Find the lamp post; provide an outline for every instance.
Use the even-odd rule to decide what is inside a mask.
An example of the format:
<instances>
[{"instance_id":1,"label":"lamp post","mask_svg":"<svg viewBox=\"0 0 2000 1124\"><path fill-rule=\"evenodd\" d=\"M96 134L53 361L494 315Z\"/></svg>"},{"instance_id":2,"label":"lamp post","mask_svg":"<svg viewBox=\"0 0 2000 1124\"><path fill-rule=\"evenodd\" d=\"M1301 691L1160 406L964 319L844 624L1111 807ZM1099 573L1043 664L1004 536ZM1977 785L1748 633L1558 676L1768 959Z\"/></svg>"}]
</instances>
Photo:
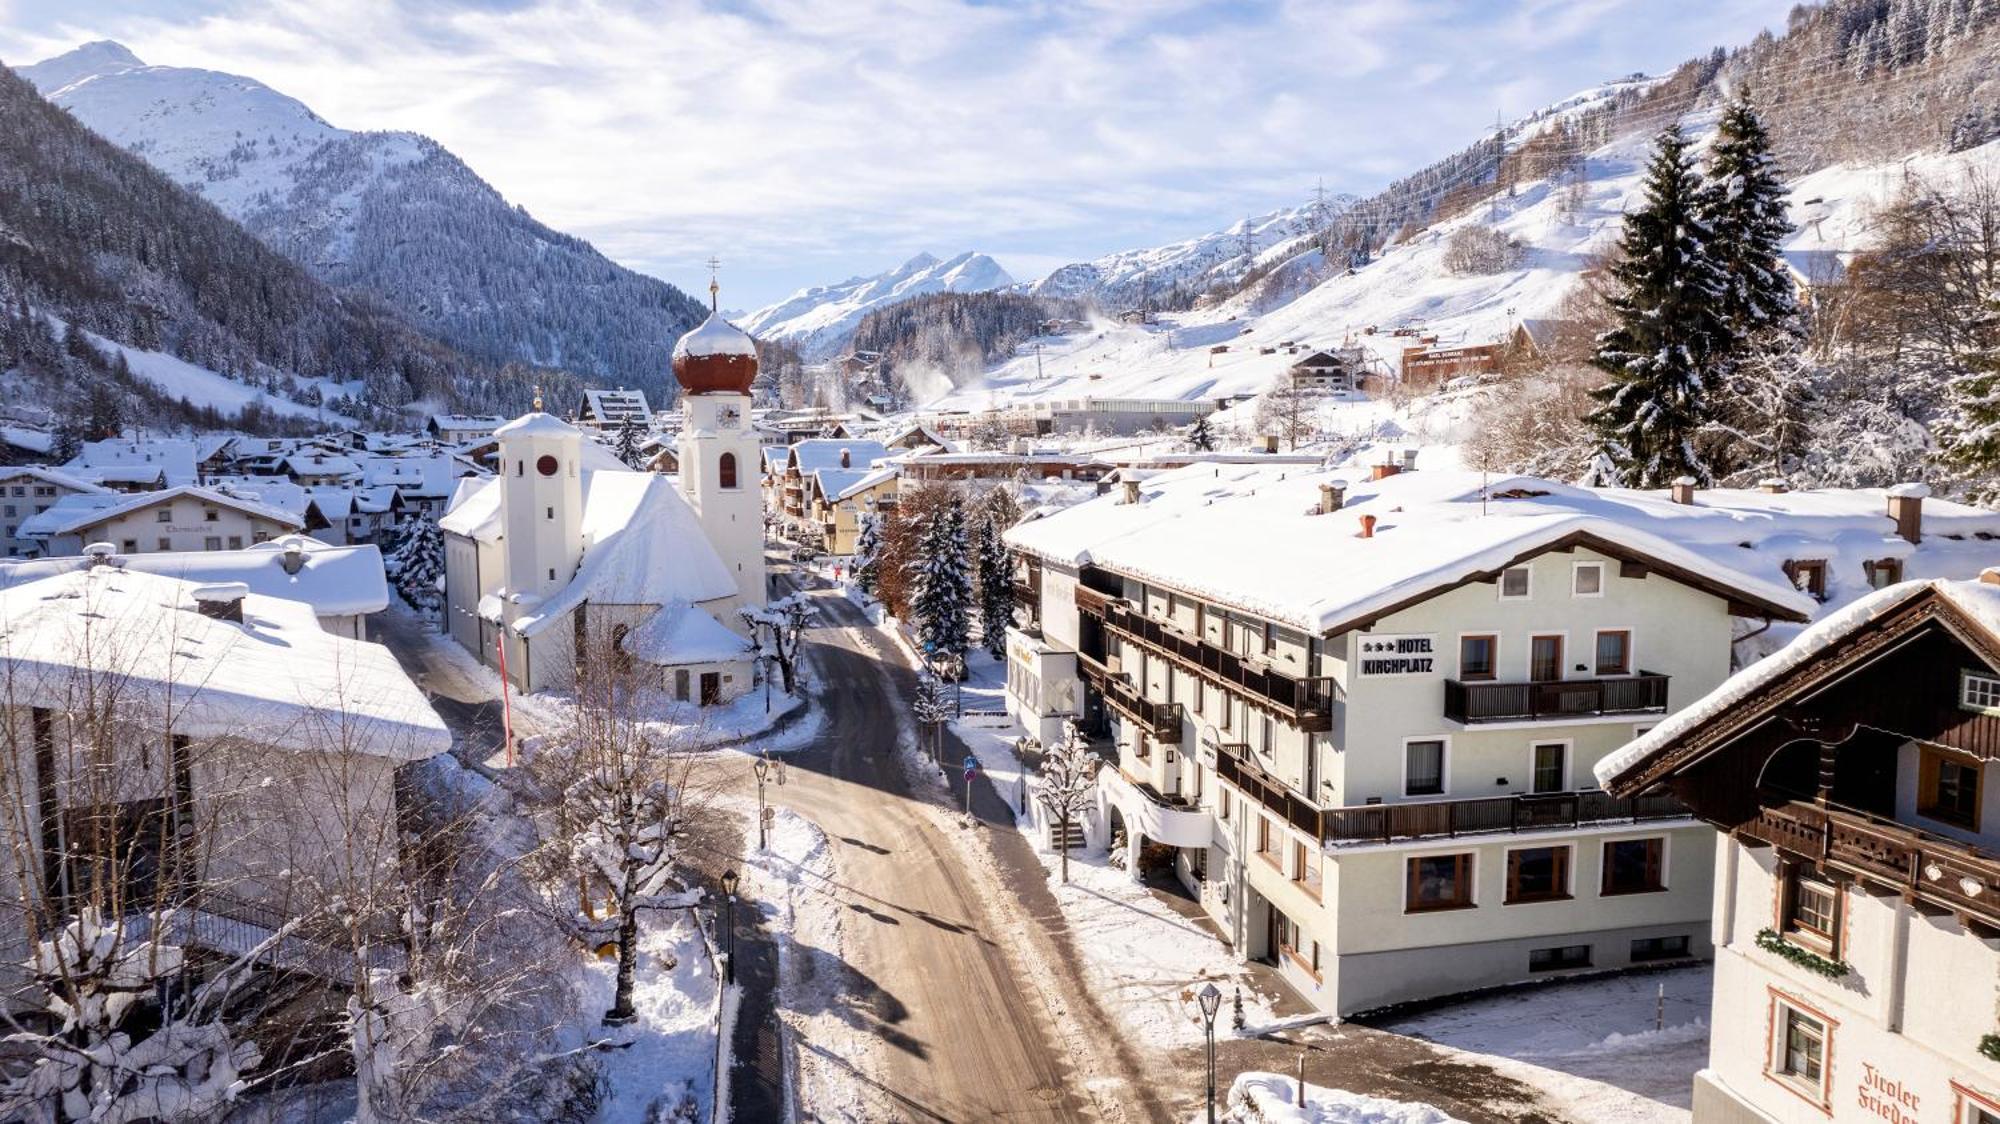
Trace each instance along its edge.
<instances>
[{"instance_id":1,"label":"lamp post","mask_svg":"<svg viewBox=\"0 0 2000 1124\"><path fill-rule=\"evenodd\" d=\"M726 870L721 876L720 883L725 896L725 984L734 984L736 979L736 964L734 956L734 903L739 878L734 868ZM1211 1103L1212 1099L1212 1076L1211 1072Z\"/></svg>"},{"instance_id":2,"label":"lamp post","mask_svg":"<svg viewBox=\"0 0 2000 1124\"><path fill-rule=\"evenodd\" d=\"M758 786L760 851L768 848L768 826L773 813L766 803L766 782L774 771L774 764L769 757L768 750L753 763L753 770ZM785 767L781 760L775 763L775 783L782 787L785 783Z\"/></svg>"},{"instance_id":3,"label":"lamp post","mask_svg":"<svg viewBox=\"0 0 2000 1124\"><path fill-rule=\"evenodd\" d=\"M1222 994L1212 981L1204 985L1198 994L1199 1005L1203 1016L1207 1053L1207 1075L1206 1096L1208 1124L1215 1124L1216 1118L1215 1093L1215 1021L1220 1005Z\"/></svg>"}]
</instances>

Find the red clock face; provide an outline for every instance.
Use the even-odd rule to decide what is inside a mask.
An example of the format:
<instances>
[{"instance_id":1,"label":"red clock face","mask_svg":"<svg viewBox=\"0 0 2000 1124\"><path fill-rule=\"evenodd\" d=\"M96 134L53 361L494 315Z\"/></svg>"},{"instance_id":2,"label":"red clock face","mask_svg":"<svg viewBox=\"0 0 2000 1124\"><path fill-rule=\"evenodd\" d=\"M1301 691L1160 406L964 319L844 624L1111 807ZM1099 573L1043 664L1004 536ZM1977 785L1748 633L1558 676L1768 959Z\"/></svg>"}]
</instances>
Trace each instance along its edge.
<instances>
[{"instance_id":1,"label":"red clock face","mask_svg":"<svg viewBox=\"0 0 2000 1124\"><path fill-rule=\"evenodd\" d=\"M553 476L559 471L559 461L552 455L542 455L537 462L537 468L539 473L544 476Z\"/></svg>"}]
</instances>

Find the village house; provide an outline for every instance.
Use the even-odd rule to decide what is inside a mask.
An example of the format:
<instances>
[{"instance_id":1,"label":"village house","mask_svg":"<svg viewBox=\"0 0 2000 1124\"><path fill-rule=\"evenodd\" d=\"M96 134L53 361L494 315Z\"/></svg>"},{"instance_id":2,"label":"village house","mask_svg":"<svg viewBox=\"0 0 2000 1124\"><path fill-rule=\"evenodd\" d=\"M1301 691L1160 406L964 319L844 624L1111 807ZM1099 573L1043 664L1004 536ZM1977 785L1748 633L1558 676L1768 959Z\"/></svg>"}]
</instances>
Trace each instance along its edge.
<instances>
[{"instance_id":1,"label":"village house","mask_svg":"<svg viewBox=\"0 0 2000 1124\"><path fill-rule=\"evenodd\" d=\"M866 471L877 461L893 454L879 441L842 438L808 438L784 447L777 476L777 513L787 528L804 533L815 527L811 495L814 475L823 469Z\"/></svg>"},{"instance_id":2,"label":"village house","mask_svg":"<svg viewBox=\"0 0 2000 1124\"><path fill-rule=\"evenodd\" d=\"M1364 484L1298 466L1199 465L1126 482L1108 495L1009 531L1027 623L1008 636L1008 708L1045 743L1071 718L1110 743L1092 839L1118 838L1133 863L1168 860L1245 956L1266 959L1320 1008L1339 1014L1541 976L1706 955L1710 851L1686 810L1667 798L1609 798L1590 781L1595 762L1721 683L1731 670L1734 631L1779 636L1819 611L1819 602L1786 578L1790 555L1817 554L1841 576L1830 597L1866 593L1873 559L1958 569L1985 553L1998 516L1937 504L1923 555L1890 511L1901 499L1885 492L1696 494L1599 493L1532 479L1402 471L1398 461Z\"/></svg>"},{"instance_id":3,"label":"village house","mask_svg":"<svg viewBox=\"0 0 2000 1124\"><path fill-rule=\"evenodd\" d=\"M425 432L442 444L454 446L490 438L494 430L507 420L503 416L489 415L434 414L426 420Z\"/></svg>"},{"instance_id":4,"label":"village house","mask_svg":"<svg viewBox=\"0 0 2000 1124\"><path fill-rule=\"evenodd\" d=\"M40 539L25 537L19 533L21 525L31 517L47 511L64 497L81 494L106 495L110 490L58 470L31 466L0 466L0 548L6 558L36 558L44 552Z\"/></svg>"},{"instance_id":5,"label":"village house","mask_svg":"<svg viewBox=\"0 0 2000 1124\"><path fill-rule=\"evenodd\" d=\"M106 542L125 555L148 551L185 551L238 549L303 529L303 519L286 510L209 488L186 485L127 495L101 492L72 494L21 523L17 536L40 543L43 555L77 556L88 543Z\"/></svg>"},{"instance_id":6,"label":"village house","mask_svg":"<svg viewBox=\"0 0 2000 1124\"><path fill-rule=\"evenodd\" d=\"M0 898L19 907L0 912L0 992L18 997L30 915L45 926L83 903L132 911L143 920L164 904L178 908L178 939L198 951L238 955L302 906L318 907L351 870L393 863L397 834L366 827L396 821L397 770L448 750L451 734L385 648L324 631L309 604L250 592L239 583L196 583L103 559L0 587L0 619L8 622L0 691L0 805L0 846L22 859L0 868ZM324 961L302 953L303 937L268 962L311 972Z\"/></svg>"},{"instance_id":7,"label":"village house","mask_svg":"<svg viewBox=\"0 0 2000 1124\"><path fill-rule=\"evenodd\" d=\"M865 519L892 510L900 493L901 463L890 461L868 468L821 468L808 478L808 525L817 531L821 547L829 554L845 557L855 553Z\"/></svg>"},{"instance_id":8,"label":"village house","mask_svg":"<svg viewBox=\"0 0 2000 1124\"><path fill-rule=\"evenodd\" d=\"M1335 353L1325 350L1314 350L1288 367L1287 371L1294 389L1334 392L1359 390L1367 368L1362 349L1352 348Z\"/></svg>"},{"instance_id":9,"label":"village house","mask_svg":"<svg viewBox=\"0 0 2000 1124\"><path fill-rule=\"evenodd\" d=\"M576 425L600 431L617 431L629 423L644 429L651 425L652 414L643 391L621 387L613 389L584 389L576 415Z\"/></svg>"},{"instance_id":10,"label":"village house","mask_svg":"<svg viewBox=\"0 0 2000 1124\"><path fill-rule=\"evenodd\" d=\"M1988 570L1976 581L1911 581L1875 592L1839 611L1597 766L1597 776L1614 799L1677 799L1715 828L1714 987L1707 1066L1694 1077L1694 1124L1785 1124L1854 1119L1909 1124L1991 1124L2000 1118L2000 1012L1993 986L2000 973L2000 755L2000 570Z\"/></svg>"}]
</instances>

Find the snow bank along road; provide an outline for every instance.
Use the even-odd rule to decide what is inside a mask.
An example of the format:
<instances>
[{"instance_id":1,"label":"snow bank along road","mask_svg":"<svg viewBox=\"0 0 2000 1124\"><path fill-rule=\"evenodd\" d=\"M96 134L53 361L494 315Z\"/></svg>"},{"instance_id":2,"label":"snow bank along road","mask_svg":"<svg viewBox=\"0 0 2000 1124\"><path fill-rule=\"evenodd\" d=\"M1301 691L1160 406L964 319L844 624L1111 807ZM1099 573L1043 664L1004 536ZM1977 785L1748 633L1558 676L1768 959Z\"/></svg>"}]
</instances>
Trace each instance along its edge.
<instances>
[{"instance_id":1,"label":"snow bank along road","mask_svg":"<svg viewBox=\"0 0 2000 1124\"><path fill-rule=\"evenodd\" d=\"M865 1048L868 1057L846 1057L848 1042L817 1042L801 1033L791 1045L797 1058L848 1071L854 1098L845 1105L803 1105L803 1118L928 1121L1023 1120L1159 1120L1174 1115L1160 1103L1162 1074L1143 1075L1113 1023L1090 997L1061 938L1023 908L1000 868L970 861L955 833L993 829L963 826L908 779L896 746L914 676L844 597L815 596L819 622L810 639L827 726L812 748L790 755L789 784L770 790L775 799L818 824L831 843L833 874L814 881L845 910L844 963L818 965L816 972L836 974L837 985L822 978L808 995L780 996L780 1005L844 1008L835 1012ZM1028 846L1023 838L1007 830L993 849ZM1027 869L1040 872L1031 855L1023 854Z\"/></svg>"}]
</instances>

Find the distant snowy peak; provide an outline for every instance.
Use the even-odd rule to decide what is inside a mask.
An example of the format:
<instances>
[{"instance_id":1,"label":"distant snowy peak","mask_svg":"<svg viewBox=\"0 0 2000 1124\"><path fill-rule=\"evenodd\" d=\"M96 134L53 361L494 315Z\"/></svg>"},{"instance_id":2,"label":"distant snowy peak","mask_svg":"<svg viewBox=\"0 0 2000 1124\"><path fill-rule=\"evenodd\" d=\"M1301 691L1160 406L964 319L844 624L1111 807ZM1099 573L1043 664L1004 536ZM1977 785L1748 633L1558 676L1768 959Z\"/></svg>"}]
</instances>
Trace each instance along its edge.
<instances>
[{"instance_id":1,"label":"distant snowy peak","mask_svg":"<svg viewBox=\"0 0 2000 1124\"><path fill-rule=\"evenodd\" d=\"M145 64L126 47L113 41L101 40L84 44L64 54L27 67L19 68L17 72L46 96L61 88L90 77L144 68Z\"/></svg>"},{"instance_id":2,"label":"distant snowy peak","mask_svg":"<svg viewBox=\"0 0 2000 1124\"><path fill-rule=\"evenodd\" d=\"M921 295L940 292L979 292L1007 287L1015 283L997 261L983 253L965 252L944 261L927 252L918 254L896 268L875 276L859 276L831 285L803 289L782 301L747 315L741 322L744 329L759 338L794 342L808 358L825 358L837 352L869 311Z\"/></svg>"},{"instance_id":3,"label":"distant snowy peak","mask_svg":"<svg viewBox=\"0 0 2000 1124\"><path fill-rule=\"evenodd\" d=\"M1330 195L1321 200L1242 219L1224 229L1163 246L1115 252L1096 259L1063 266L1023 288L1038 295L1066 298L1094 298L1106 305L1133 305L1164 297L1176 290L1198 293L1218 283L1235 282L1252 269L1276 256L1288 256L1287 249L1355 201L1350 195Z\"/></svg>"}]
</instances>

